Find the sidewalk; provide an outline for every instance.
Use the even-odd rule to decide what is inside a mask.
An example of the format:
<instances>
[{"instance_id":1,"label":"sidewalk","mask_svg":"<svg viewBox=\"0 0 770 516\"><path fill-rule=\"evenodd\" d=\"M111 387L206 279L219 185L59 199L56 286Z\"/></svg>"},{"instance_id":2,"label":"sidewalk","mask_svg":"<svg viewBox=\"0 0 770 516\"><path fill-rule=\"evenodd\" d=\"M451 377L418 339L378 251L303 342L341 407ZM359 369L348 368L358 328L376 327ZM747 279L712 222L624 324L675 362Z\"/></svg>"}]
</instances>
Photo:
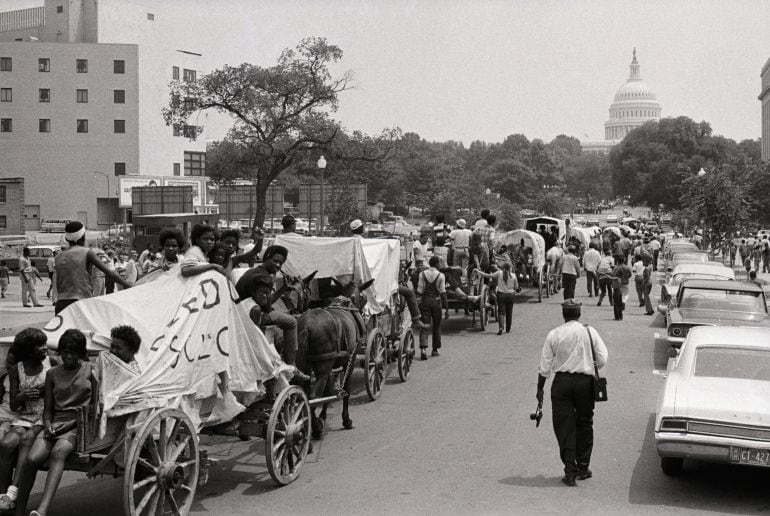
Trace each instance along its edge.
<instances>
[{"instance_id":1,"label":"sidewalk","mask_svg":"<svg viewBox=\"0 0 770 516\"><path fill-rule=\"evenodd\" d=\"M10 284L6 293L6 298L0 300L0 337L14 335L23 328L31 326L42 328L53 317L54 311L51 300L46 297L46 293L51 282L46 278L37 284L36 292L39 303L43 304L43 307L23 307L21 301L21 286L18 275L13 275L10 280Z\"/></svg>"}]
</instances>

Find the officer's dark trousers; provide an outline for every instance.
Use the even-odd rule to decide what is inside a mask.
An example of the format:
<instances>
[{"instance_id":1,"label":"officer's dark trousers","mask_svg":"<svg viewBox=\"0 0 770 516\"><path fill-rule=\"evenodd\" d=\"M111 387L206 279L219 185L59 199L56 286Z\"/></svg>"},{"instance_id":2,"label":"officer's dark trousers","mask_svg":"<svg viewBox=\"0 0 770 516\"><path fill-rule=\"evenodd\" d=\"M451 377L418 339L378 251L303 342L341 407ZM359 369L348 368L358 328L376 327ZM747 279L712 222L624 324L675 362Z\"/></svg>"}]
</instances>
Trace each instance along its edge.
<instances>
[{"instance_id":1,"label":"officer's dark trousers","mask_svg":"<svg viewBox=\"0 0 770 516\"><path fill-rule=\"evenodd\" d=\"M593 376L583 374L563 373L556 373L551 388L552 415L554 431L559 445L561 459L564 465L565 476L574 476L581 470L586 470L589 466L593 443L593 411L594 407L593 390Z\"/></svg>"}]
</instances>

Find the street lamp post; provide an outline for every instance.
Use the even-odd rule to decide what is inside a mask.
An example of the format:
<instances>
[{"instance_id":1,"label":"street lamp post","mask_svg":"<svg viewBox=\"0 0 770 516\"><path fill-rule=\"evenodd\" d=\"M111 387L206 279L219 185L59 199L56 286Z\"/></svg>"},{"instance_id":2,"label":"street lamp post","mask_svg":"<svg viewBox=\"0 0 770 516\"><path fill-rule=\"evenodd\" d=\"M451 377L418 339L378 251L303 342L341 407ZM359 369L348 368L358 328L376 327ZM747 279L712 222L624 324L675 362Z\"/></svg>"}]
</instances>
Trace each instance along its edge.
<instances>
[{"instance_id":1,"label":"street lamp post","mask_svg":"<svg viewBox=\"0 0 770 516\"><path fill-rule=\"evenodd\" d=\"M324 193L324 175L327 162L322 154L317 162L317 166L321 172L320 195L320 222L319 220L320 235L323 236L324 222L324 210L325 206Z\"/></svg>"}]
</instances>

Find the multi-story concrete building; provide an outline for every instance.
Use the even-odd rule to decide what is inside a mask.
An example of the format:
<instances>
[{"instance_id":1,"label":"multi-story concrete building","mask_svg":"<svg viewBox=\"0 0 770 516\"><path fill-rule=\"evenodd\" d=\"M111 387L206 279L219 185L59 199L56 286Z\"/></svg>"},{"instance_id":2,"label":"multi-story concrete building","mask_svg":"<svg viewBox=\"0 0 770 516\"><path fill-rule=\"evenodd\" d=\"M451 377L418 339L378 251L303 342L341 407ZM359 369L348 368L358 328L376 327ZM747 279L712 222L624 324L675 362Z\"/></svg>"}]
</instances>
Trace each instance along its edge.
<instances>
[{"instance_id":1,"label":"multi-story concrete building","mask_svg":"<svg viewBox=\"0 0 770 516\"><path fill-rule=\"evenodd\" d=\"M25 181L25 215L27 230L34 230L38 221L48 218L80 219L93 229L124 220L118 204L119 176L205 176L205 134L192 141L185 136L193 127L173 128L166 126L160 114L169 101L169 83L173 80L196 80L200 54L181 50L178 42L167 41L169 30L147 8L127 0L44 0L43 6L0 14L0 177L23 177Z\"/></svg>"},{"instance_id":2,"label":"multi-story concrete building","mask_svg":"<svg viewBox=\"0 0 770 516\"><path fill-rule=\"evenodd\" d=\"M770 161L770 59L768 59L761 71L761 92L758 98L761 103L761 124L762 128L761 139L761 157L763 161Z\"/></svg>"},{"instance_id":3,"label":"multi-story concrete building","mask_svg":"<svg viewBox=\"0 0 770 516\"><path fill-rule=\"evenodd\" d=\"M25 230L24 215L24 182L23 178L0 178L0 236L5 235L23 235Z\"/></svg>"},{"instance_id":4,"label":"multi-story concrete building","mask_svg":"<svg viewBox=\"0 0 770 516\"><path fill-rule=\"evenodd\" d=\"M609 110L609 119L604 123L605 133L605 141L593 142L583 142L583 151L604 154L608 153L611 148L619 142L632 130L652 120L661 120L661 107L654 92L641 78L640 67L636 55L636 49L634 49L628 80L617 91Z\"/></svg>"}]
</instances>

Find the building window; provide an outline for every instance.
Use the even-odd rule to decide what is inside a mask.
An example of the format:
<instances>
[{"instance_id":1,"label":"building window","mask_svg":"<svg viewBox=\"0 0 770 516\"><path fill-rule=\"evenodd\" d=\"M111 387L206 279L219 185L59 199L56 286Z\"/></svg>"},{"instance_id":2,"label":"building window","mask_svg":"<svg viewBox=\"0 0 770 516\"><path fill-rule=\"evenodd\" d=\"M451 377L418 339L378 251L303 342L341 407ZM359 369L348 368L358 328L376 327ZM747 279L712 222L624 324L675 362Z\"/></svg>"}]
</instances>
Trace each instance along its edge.
<instances>
[{"instance_id":1,"label":"building window","mask_svg":"<svg viewBox=\"0 0 770 516\"><path fill-rule=\"evenodd\" d=\"M50 133L51 129L51 120L49 119L39 119L39 132L44 133Z\"/></svg>"},{"instance_id":2,"label":"building window","mask_svg":"<svg viewBox=\"0 0 770 516\"><path fill-rule=\"evenodd\" d=\"M196 152L184 151L184 176L205 176L206 162L206 152Z\"/></svg>"},{"instance_id":3,"label":"building window","mask_svg":"<svg viewBox=\"0 0 770 516\"><path fill-rule=\"evenodd\" d=\"M56 9L57 9L56 13L60 14L64 12L63 7L63 5L58 5Z\"/></svg>"},{"instance_id":4,"label":"building window","mask_svg":"<svg viewBox=\"0 0 770 516\"><path fill-rule=\"evenodd\" d=\"M0 57L0 71L12 71L12 58L8 57Z\"/></svg>"},{"instance_id":5,"label":"building window","mask_svg":"<svg viewBox=\"0 0 770 516\"><path fill-rule=\"evenodd\" d=\"M152 21L154 21L155 17L153 13L147 13L147 20Z\"/></svg>"},{"instance_id":6,"label":"building window","mask_svg":"<svg viewBox=\"0 0 770 516\"><path fill-rule=\"evenodd\" d=\"M86 89L77 89L76 92L76 102L79 103L88 103L88 90Z\"/></svg>"},{"instance_id":7,"label":"building window","mask_svg":"<svg viewBox=\"0 0 770 516\"><path fill-rule=\"evenodd\" d=\"M12 119L8 118L4 118L0 119L0 132L12 132Z\"/></svg>"},{"instance_id":8,"label":"building window","mask_svg":"<svg viewBox=\"0 0 770 516\"><path fill-rule=\"evenodd\" d=\"M114 103L117 104L124 104L125 102L125 90L114 90Z\"/></svg>"},{"instance_id":9,"label":"building window","mask_svg":"<svg viewBox=\"0 0 770 516\"><path fill-rule=\"evenodd\" d=\"M6 199L6 186L2 185L1 187L0 185L0 203L4 204L7 202ZM179 164L174 164L177 165Z\"/></svg>"},{"instance_id":10,"label":"building window","mask_svg":"<svg viewBox=\"0 0 770 516\"><path fill-rule=\"evenodd\" d=\"M0 88L0 102L12 102L12 88Z\"/></svg>"},{"instance_id":11,"label":"building window","mask_svg":"<svg viewBox=\"0 0 770 516\"><path fill-rule=\"evenodd\" d=\"M115 176L119 176L126 175L126 163L124 162L115 162L114 165L114 174Z\"/></svg>"},{"instance_id":12,"label":"building window","mask_svg":"<svg viewBox=\"0 0 770 516\"><path fill-rule=\"evenodd\" d=\"M39 72L50 72L50 59L48 58L39 58L38 61L38 66Z\"/></svg>"},{"instance_id":13,"label":"building window","mask_svg":"<svg viewBox=\"0 0 770 516\"><path fill-rule=\"evenodd\" d=\"M181 131L180 127L182 127L178 124L174 124L173 127L173 136L176 137L180 136L181 135Z\"/></svg>"},{"instance_id":14,"label":"building window","mask_svg":"<svg viewBox=\"0 0 770 516\"><path fill-rule=\"evenodd\" d=\"M180 176L181 174L181 164L179 163L173 163L173 175L176 176Z\"/></svg>"},{"instance_id":15,"label":"building window","mask_svg":"<svg viewBox=\"0 0 770 516\"><path fill-rule=\"evenodd\" d=\"M180 68L176 66L175 65L172 69L172 79L175 80L179 80L180 76Z\"/></svg>"},{"instance_id":16,"label":"building window","mask_svg":"<svg viewBox=\"0 0 770 516\"><path fill-rule=\"evenodd\" d=\"M44 103L49 103L50 101L50 89L39 89L39 102Z\"/></svg>"},{"instance_id":17,"label":"building window","mask_svg":"<svg viewBox=\"0 0 770 516\"><path fill-rule=\"evenodd\" d=\"M5 215L1 215L3 216L0 216L0 229L7 229L7 219Z\"/></svg>"},{"instance_id":18,"label":"building window","mask_svg":"<svg viewBox=\"0 0 770 516\"><path fill-rule=\"evenodd\" d=\"M119 134L125 133L125 120L114 120L114 133Z\"/></svg>"},{"instance_id":19,"label":"building window","mask_svg":"<svg viewBox=\"0 0 770 516\"><path fill-rule=\"evenodd\" d=\"M183 128L182 133L184 137L192 139L196 138L197 134L197 126L189 125L184 125Z\"/></svg>"},{"instance_id":20,"label":"building window","mask_svg":"<svg viewBox=\"0 0 770 516\"><path fill-rule=\"evenodd\" d=\"M197 72L194 70L183 69L183 80L186 82L195 82L197 77Z\"/></svg>"},{"instance_id":21,"label":"building window","mask_svg":"<svg viewBox=\"0 0 770 516\"><path fill-rule=\"evenodd\" d=\"M88 60L86 59L77 59L76 62L76 72L79 73L87 73L88 71Z\"/></svg>"},{"instance_id":22,"label":"building window","mask_svg":"<svg viewBox=\"0 0 770 516\"><path fill-rule=\"evenodd\" d=\"M125 61L123 60L114 60L114 73L117 74L124 74L125 72Z\"/></svg>"},{"instance_id":23,"label":"building window","mask_svg":"<svg viewBox=\"0 0 770 516\"><path fill-rule=\"evenodd\" d=\"M86 119L78 119L77 122L77 132L80 133L88 133L88 120Z\"/></svg>"}]
</instances>

